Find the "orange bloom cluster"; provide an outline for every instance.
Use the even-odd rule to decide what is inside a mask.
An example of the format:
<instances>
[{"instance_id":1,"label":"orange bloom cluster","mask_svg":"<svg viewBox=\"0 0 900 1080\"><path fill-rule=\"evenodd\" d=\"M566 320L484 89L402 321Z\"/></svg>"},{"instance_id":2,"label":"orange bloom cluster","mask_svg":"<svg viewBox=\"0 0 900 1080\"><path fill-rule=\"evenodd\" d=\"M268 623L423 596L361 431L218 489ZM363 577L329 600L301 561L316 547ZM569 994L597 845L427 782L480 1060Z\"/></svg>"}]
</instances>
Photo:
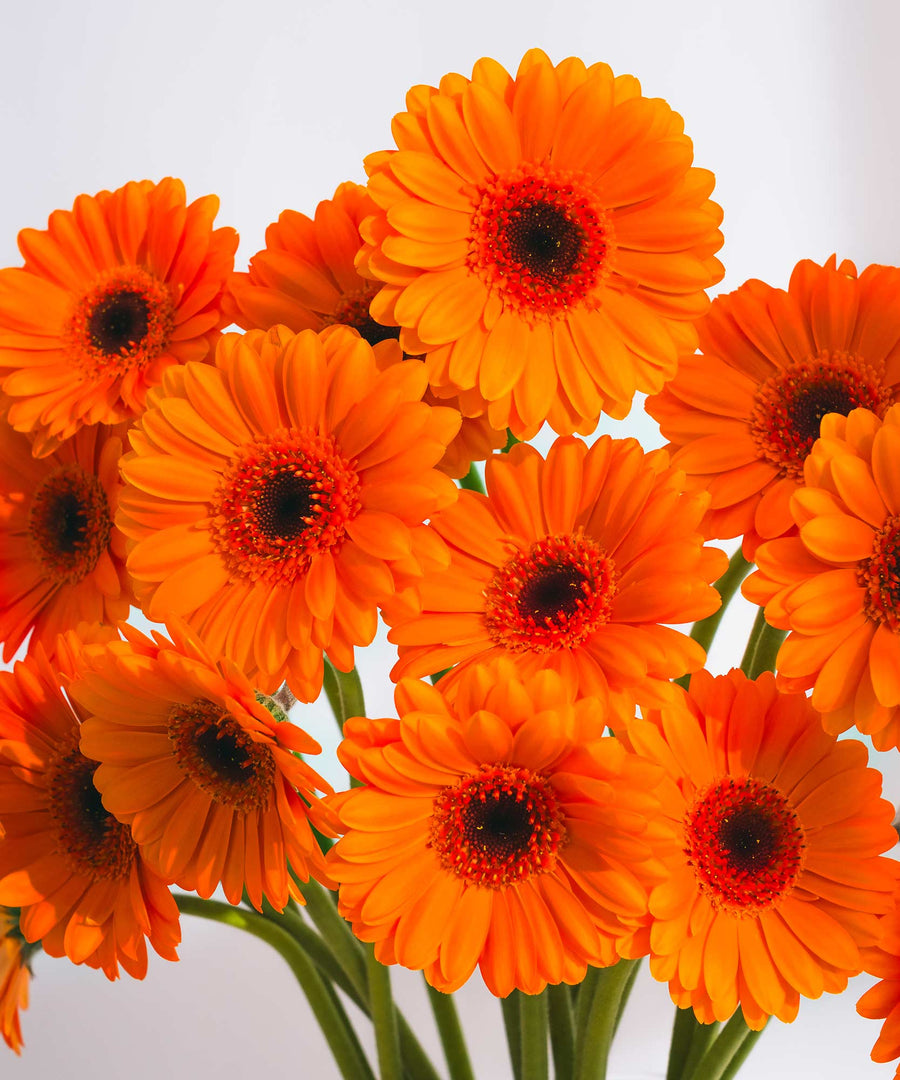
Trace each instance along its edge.
<instances>
[{"instance_id":1,"label":"orange bloom cluster","mask_svg":"<svg viewBox=\"0 0 900 1080\"><path fill-rule=\"evenodd\" d=\"M82 428L49 456L34 458L28 438L0 423L0 640L3 644L3 658L7 662L29 634L31 647L40 643L50 655L55 651L57 635L83 622L111 624L128 615L132 597L131 583L125 568L125 538L114 523L121 483L118 466L123 449L123 429L96 425Z\"/></svg>"},{"instance_id":2,"label":"orange bloom cluster","mask_svg":"<svg viewBox=\"0 0 900 1080\"><path fill-rule=\"evenodd\" d=\"M654 857L651 822L658 813L658 799L650 792L659 772L602 733L610 717L599 700L577 696L572 685L552 670L523 677L508 659L467 669L450 704L438 688L408 678L395 691L399 720L349 720L338 755L350 773L365 784L331 799L346 834L329 853L328 869L340 884L339 908L362 940L373 942L380 961L424 970L429 983L446 993L458 988L478 966L491 993L506 997L515 987L534 995L550 983L581 981L589 964L608 966L621 955L632 955L649 885L659 880L661 867Z\"/></svg>"},{"instance_id":3,"label":"orange bloom cluster","mask_svg":"<svg viewBox=\"0 0 900 1080\"><path fill-rule=\"evenodd\" d=\"M710 492L710 507L704 522L708 537L743 537L744 554L751 560L759 543L794 531L789 499L803 482L803 466L825 415L864 407L881 416L900 390L900 268L870 265L859 277L853 263L832 258L822 267L807 259L797 264L786 292L752 279L733 293L716 298L708 314L697 323L701 352L682 359L677 373L660 394L647 400L646 407L670 442L674 465L683 468L696 486Z\"/></svg>"},{"instance_id":4,"label":"orange bloom cluster","mask_svg":"<svg viewBox=\"0 0 900 1080\"><path fill-rule=\"evenodd\" d=\"M430 382L442 392L459 393L464 412L476 415L487 409L491 425L530 438L546 418L558 433L592 432L601 411L624 417L636 390L657 392L697 341L692 323L707 307L704 290L722 278L722 267L714 255L721 245L721 209L709 200L714 176L691 165L693 154L680 117L662 100L642 97L638 80L571 58L555 66L540 49L527 52L514 78L494 60L479 60L470 79L450 73L436 87L414 86L392 128L398 149L368 156L369 193L379 209L361 228L367 244L359 260L363 272L384 283L370 309L378 322L401 326L400 341L406 353L426 354Z\"/></svg>"},{"instance_id":5,"label":"orange bloom cluster","mask_svg":"<svg viewBox=\"0 0 900 1080\"><path fill-rule=\"evenodd\" d=\"M627 726L629 741L638 754L664 767L667 777L659 789L664 814L681 833L666 863L666 881L655 888L649 899L651 972L668 983L676 1005L692 1008L702 1023L727 1019L739 1005L749 1027L759 1030L771 1014L786 1022L795 1019L800 996L816 998L824 991L839 993L862 968L859 946L872 946L879 938L878 916L891 909L898 864L880 856L894 847L893 807L880 797L880 775L866 766L867 751L860 742L836 739L823 731L817 714L803 694L778 693L771 673L751 682L738 670L715 679L703 671L692 677L689 694Z\"/></svg>"},{"instance_id":6,"label":"orange bloom cluster","mask_svg":"<svg viewBox=\"0 0 900 1080\"><path fill-rule=\"evenodd\" d=\"M115 191L79 196L71 211L54 211L45 231L26 229L18 235L25 266L0 270L0 388L8 408L8 421L19 431L35 433L35 453L45 454L86 424L113 424L141 413L148 389L159 383L168 366L205 358L224 324L222 298L238 241L234 229L211 229L219 198L210 195L187 205L182 182L168 177L159 183L132 182Z\"/></svg>"},{"instance_id":7,"label":"orange bloom cluster","mask_svg":"<svg viewBox=\"0 0 900 1080\"><path fill-rule=\"evenodd\" d=\"M421 522L457 497L451 481L433 468L459 427L459 413L421 402L426 377L421 365L397 364L379 372L371 346L348 328L295 335L283 327L224 336L217 350L216 366L189 364L171 369L132 436L133 452L121 462L125 480L118 525L132 542L127 562L139 601L156 622L173 614L188 618L214 652L229 656L268 693L286 680L300 699L313 701L323 685L323 650L341 671L353 668L353 646L369 644L376 631L377 607L444 554Z\"/></svg>"},{"instance_id":8,"label":"orange bloom cluster","mask_svg":"<svg viewBox=\"0 0 900 1080\"><path fill-rule=\"evenodd\" d=\"M332 199L320 201L313 218L288 209L266 230L266 248L250 258L249 272L231 274L226 302L237 324L247 330L267 330L279 323L296 332L305 329L319 331L336 323L354 328L374 348L380 369L402 361L405 355L396 343L400 328L378 324L368 309L380 285L362 276L354 264L362 246L358 226L377 209L363 186L348 182L339 185ZM506 444L506 431L492 429L486 417L463 417L460 428L437 467L452 477L465 477L472 461L481 461ZM435 398L428 388L422 398L428 404L458 407L454 397Z\"/></svg>"},{"instance_id":9,"label":"orange bloom cluster","mask_svg":"<svg viewBox=\"0 0 900 1080\"><path fill-rule=\"evenodd\" d=\"M450 566L427 573L417 586L418 606L388 605L385 614L400 655L392 677L424 675L454 666L442 685L449 688L472 663L507 655L524 675L552 667L582 693L608 700L611 695L646 702L663 700L671 691L667 680L701 668L706 654L693 640L662 623L683 623L709 616L720 606L719 594L709 585L726 567L722 551L704 546L697 528L707 503L706 495L681 492L682 475L669 468L666 454L644 454L635 440L615 440L605 435L589 448L574 436L557 439L545 461L534 448L522 443L487 462L487 497L464 491L456 504L432 519L432 527L450 549Z\"/></svg>"},{"instance_id":10,"label":"orange bloom cluster","mask_svg":"<svg viewBox=\"0 0 900 1080\"><path fill-rule=\"evenodd\" d=\"M815 443L804 468L805 485L792 496L791 509L799 534L762 544L757 553L759 568L744 584L745 596L764 607L769 624L791 631L778 654L778 669L784 686L795 691L812 688L812 703L822 714L828 730L838 733L854 725L870 736L879 750L900 746L900 547L900 406L892 406L882 421L870 410L856 409L846 417L833 413L822 419L822 437Z\"/></svg>"},{"instance_id":11,"label":"orange bloom cluster","mask_svg":"<svg viewBox=\"0 0 900 1080\"><path fill-rule=\"evenodd\" d=\"M710 304L705 292L720 279L721 214L677 112L604 64L555 63L535 48L512 75L491 59L410 92L392 127L396 147L365 158L368 186L345 182L310 215L284 210L245 272L233 272L236 233L214 228L215 196L188 203L180 180L143 181L88 196L18 238L25 265L0 270L0 640L6 662L24 646L28 656L0 678L0 1035L18 1053L33 951L143 978L149 946L174 961L181 930L173 887L252 906L243 919L303 938L291 905L318 883L338 890L338 909L381 962L422 970L432 987L450 993L478 971L496 996L583 981L589 969L649 955L652 974L704 1025L741 1011L750 1028L795 1017L801 997L840 992L865 965L883 979L859 1008L886 1021L875 1056L900 1056L897 883L892 813L861 743L835 737L854 724L881 748L900 748L900 268L800 261L785 292L755 280ZM381 616L389 626L397 718L346 717L338 756L356 784L337 794L307 761L321 747L281 706L327 693L342 709L357 647L372 643ZM743 590L785 632L776 675L706 674L705 628L688 637L684 625L716 615L742 564L705 540L738 538L759 567ZM592 436L602 413L622 419L640 391L670 446L647 454L634 439ZM169 632L146 635L126 623L132 602ZM559 436L544 456L522 440L547 422ZM485 493L452 483L485 458ZM321 976L335 975L323 935Z\"/></svg>"},{"instance_id":12,"label":"orange bloom cluster","mask_svg":"<svg viewBox=\"0 0 900 1080\"><path fill-rule=\"evenodd\" d=\"M167 880L208 898L220 884L230 903L239 904L244 891L254 907L261 908L263 897L280 912L290 897L303 901L288 868L305 881L311 874L324 879L322 856L311 826L328 835L331 819L318 800L316 791L331 791L329 786L299 755L320 753L319 744L268 704L231 661L217 661L184 625L171 624L172 642L154 632L153 641L126 626L127 640L85 646L70 693L85 713L80 745L82 754L92 760L92 778L104 808L127 826L143 857Z\"/></svg>"},{"instance_id":13,"label":"orange bloom cluster","mask_svg":"<svg viewBox=\"0 0 900 1080\"><path fill-rule=\"evenodd\" d=\"M19 929L26 942L40 942L45 953L103 970L108 978L116 979L120 967L135 978L143 978L147 965L147 940L162 957L175 961L180 932L177 908L164 880L150 865L129 831L104 805L92 779L97 767L80 749L81 718L62 691L60 675L39 646L12 671L0 674L0 905L20 908ZM74 669L69 655L61 665L67 675Z\"/></svg>"}]
</instances>

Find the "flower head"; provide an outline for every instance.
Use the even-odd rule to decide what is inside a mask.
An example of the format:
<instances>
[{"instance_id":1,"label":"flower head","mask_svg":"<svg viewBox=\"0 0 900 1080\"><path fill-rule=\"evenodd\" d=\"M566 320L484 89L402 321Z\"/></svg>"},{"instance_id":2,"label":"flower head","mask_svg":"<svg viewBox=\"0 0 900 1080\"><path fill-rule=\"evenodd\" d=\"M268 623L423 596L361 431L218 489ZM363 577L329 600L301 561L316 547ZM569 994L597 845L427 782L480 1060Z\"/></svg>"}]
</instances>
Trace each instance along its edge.
<instances>
[{"instance_id":1,"label":"flower head","mask_svg":"<svg viewBox=\"0 0 900 1080\"><path fill-rule=\"evenodd\" d=\"M515 988L534 994L550 983L581 981L589 964L609 966L621 955L638 955L634 945L650 885L658 879L648 825L658 805L652 791L659 773L602 732L609 716L597 700L579 699L557 673L548 671L523 678L508 660L469 669L451 706L438 688L409 679L401 682L395 695L399 720L355 718L346 722L339 758L363 786L333 797L345 834L328 855L328 869L340 884L339 909L362 940L374 942L379 960L422 970L432 986L449 993L466 981L478 965L491 993L504 997Z\"/></svg>"},{"instance_id":2,"label":"flower head","mask_svg":"<svg viewBox=\"0 0 900 1080\"><path fill-rule=\"evenodd\" d=\"M627 413L635 390L656 391L674 374L679 354L692 351L697 341L691 324L707 307L704 290L719 280L720 208L710 201L713 174L691 167L693 152L679 116L662 100L642 97L638 80L570 57L555 67L544 53L534 48L525 55L514 78L493 60L479 60L470 79L448 74L437 88L417 85L407 95L407 111L393 118L397 150L373 154L366 160L370 194L379 210L360 227L367 242L359 265L384 284L370 307L377 321L401 326L400 343L408 354L426 353L431 385L458 393L466 415L487 409L492 427L532 435L546 418L558 433L591 432L602 410L619 417Z\"/></svg>"},{"instance_id":3,"label":"flower head","mask_svg":"<svg viewBox=\"0 0 900 1080\"><path fill-rule=\"evenodd\" d=\"M458 664L443 682L447 693L466 666L500 655L510 657L523 674L553 666L582 693L607 699L610 693L644 701L668 695L668 679L703 666L704 652L695 642L661 623L683 623L704 617L719 607L719 596L709 584L725 569L724 553L704 546L697 530L707 496L681 493L681 475L668 467L665 453L643 454L636 441L602 437L590 448L572 436L556 440L545 461L535 449L522 443L488 461L487 497L463 491L457 504L432 519L432 527L450 549L450 567L429 572L416 587L421 607L413 610L389 605L384 614L401 655L391 677L425 675Z\"/></svg>"},{"instance_id":4,"label":"flower head","mask_svg":"<svg viewBox=\"0 0 900 1080\"><path fill-rule=\"evenodd\" d=\"M701 354L683 358L676 376L657 396L647 399L646 410L659 421L663 435L672 441L673 463L686 471L691 482L710 492L711 500L704 524L710 537L725 538L744 535L744 553L751 560L759 543L794 531L789 499L803 481L804 462L819 434L822 416L866 407L881 417L900 391L900 268L870 265L859 277L853 263L832 258L823 267L807 259L795 266L787 292L751 279L734 292L715 299L708 314L698 322Z\"/></svg>"},{"instance_id":5,"label":"flower head","mask_svg":"<svg viewBox=\"0 0 900 1080\"><path fill-rule=\"evenodd\" d=\"M182 182L168 177L156 185L149 181L132 182L115 191L78 196L71 211L54 211L45 230L24 229L18 236L25 266L0 270L0 378L11 424L19 431L35 433L35 454L46 454L83 425L130 420L143 409L148 388L158 384L168 366L206 358L225 320L220 309L226 278L232 267L238 237L231 228L212 230L219 199L209 195L187 205Z\"/></svg>"},{"instance_id":6,"label":"flower head","mask_svg":"<svg viewBox=\"0 0 900 1080\"><path fill-rule=\"evenodd\" d=\"M331 789L299 755L320 753L320 747L308 734L271 710L233 663L216 660L183 624L170 623L171 642L155 631L152 641L126 626L127 640L85 647L70 692L86 714L80 749L89 758L104 807L128 827L144 856L167 879L208 898L220 884L230 903L239 904L243 890L258 909L264 896L278 911L298 892L290 877L290 868L302 879L323 875L321 855L311 825L328 834L331 820L315 793Z\"/></svg>"},{"instance_id":7,"label":"flower head","mask_svg":"<svg viewBox=\"0 0 900 1080\"><path fill-rule=\"evenodd\" d=\"M125 539L114 523L121 483L117 466L123 450L123 430L98 425L81 429L49 456L34 459L28 438L0 423L0 631L4 660L9 660L32 629L31 646L41 643L49 656L54 653L58 635L85 622L112 623L127 616L131 601L131 588L125 568Z\"/></svg>"},{"instance_id":8,"label":"flower head","mask_svg":"<svg viewBox=\"0 0 900 1080\"><path fill-rule=\"evenodd\" d=\"M727 1019L739 1005L750 1028L760 1029L770 1014L789 1022L795 1018L800 996L817 997L824 991L839 993L862 967L859 948L878 941L878 916L889 909L897 875L896 863L881 856L895 844L891 805L880 797L880 775L866 767L866 747L852 739L838 742L822 730L818 715L803 694L780 694L769 672L752 682L736 670L725 676L693 675L689 693L627 726L629 742L640 755L664 767L668 779L660 789L664 815L681 836L665 859L668 878L652 891L649 902L651 971L657 979L668 982L673 1000L681 1007L692 1007L702 1023Z\"/></svg>"},{"instance_id":9,"label":"flower head","mask_svg":"<svg viewBox=\"0 0 900 1080\"><path fill-rule=\"evenodd\" d=\"M358 229L362 220L377 210L363 186L348 182L339 185L332 199L321 200L313 218L288 209L266 230L266 248L252 256L248 273L233 273L229 281L228 304L238 325L246 329L268 330L279 323L296 332L306 329L319 331L336 324L353 327L374 349L381 370L407 359L397 343L399 327L377 324L368 309L381 284L361 275L355 265L362 243ZM463 417L459 432L436 467L453 477L464 477L472 461L483 460L506 443L506 432L492 430L486 416ZM456 408L459 404L455 396L444 394L439 401L427 388L422 399L428 404Z\"/></svg>"},{"instance_id":10,"label":"flower head","mask_svg":"<svg viewBox=\"0 0 900 1080\"><path fill-rule=\"evenodd\" d=\"M52 667L40 645L10 672L0 672L0 838L0 904L20 909L19 930L27 942L39 942L46 953L102 969L109 979L117 978L120 967L135 978L143 978L147 970L147 940L162 957L175 961L180 934L178 910L165 882L147 863L128 829L104 806L93 779L98 766L80 751L81 722L60 685L73 669L72 648Z\"/></svg>"},{"instance_id":11,"label":"flower head","mask_svg":"<svg viewBox=\"0 0 900 1080\"><path fill-rule=\"evenodd\" d=\"M135 450L122 461L126 485L117 522L132 542L127 562L139 600L151 619L162 620L172 614L187 617L215 653L229 656L268 693L286 678L299 698L313 701L322 686L324 650L342 671L353 667L353 648L373 640L378 606L421 571L421 563L445 557L421 522L457 497L453 483L433 468L458 428L459 413L420 402L426 379L420 365L395 365L380 373L371 347L349 328L294 335L283 328L223 336L215 366L191 364L171 369L131 438Z\"/></svg>"},{"instance_id":12,"label":"flower head","mask_svg":"<svg viewBox=\"0 0 900 1080\"><path fill-rule=\"evenodd\" d=\"M882 420L866 409L853 410L847 417L832 412L822 420L822 434L804 463L805 485L791 497L790 508L799 534L761 544L757 552L758 569L743 585L745 597L764 606L770 624L791 631L778 653L777 664L781 685L792 691L813 689L812 700L828 730L837 733L855 725L881 750L900 745L900 484L900 405L894 405Z\"/></svg>"}]
</instances>

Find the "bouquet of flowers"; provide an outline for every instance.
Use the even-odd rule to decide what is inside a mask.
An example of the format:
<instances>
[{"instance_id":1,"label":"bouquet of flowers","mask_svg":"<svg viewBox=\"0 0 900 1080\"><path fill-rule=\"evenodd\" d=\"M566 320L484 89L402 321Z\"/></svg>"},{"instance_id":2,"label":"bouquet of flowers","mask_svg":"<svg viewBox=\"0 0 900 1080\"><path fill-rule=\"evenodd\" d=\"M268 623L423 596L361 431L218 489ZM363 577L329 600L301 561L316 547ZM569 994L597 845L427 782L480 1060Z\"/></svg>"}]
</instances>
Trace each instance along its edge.
<instances>
[{"instance_id":1,"label":"bouquet of flowers","mask_svg":"<svg viewBox=\"0 0 900 1080\"><path fill-rule=\"evenodd\" d=\"M17 1053L36 953L142 979L148 948L176 961L182 913L221 921L260 937L283 955L310 1002L344 1080L437 1080L440 1074L391 996L390 965L423 971L452 1080L474 1076L452 996L476 971L501 1002L515 1080L600 1078L641 958L676 1005L667 1080L724 1080L735 1075L771 1015L790 1023L804 998L839 992L863 969L882 979L856 1006L884 1024L873 1058L900 1058L900 922L893 810L853 726L882 751L900 746L900 312L900 268L799 261L786 291L754 279L711 302L706 292L720 280L721 212L677 112L604 64L552 60L535 48L512 75L492 59L412 90L392 125L396 147L365 157L366 186L345 182L309 216L286 209L245 272L234 272L235 231L214 226L216 196L189 201L179 180L141 181L87 196L18 236L24 265L0 271L0 628L5 660L25 654L0 680L0 1033ZM372 642L381 617L397 650L395 716L367 717L354 652ZM738 589L760 609L739 668L715 678L703 666L724 609ZM351 781L337 793L314 767L321 746L303 728L303 706L325 693L344 734L337 754ZM646 454L636 439L593 436L601 414L622 420L639 392L669 446ZM344 1005L350 1000L373 1022L378 1060L369 1061ZM545 456L529 443L546 423L557 437ZM129 624L132 607L161 630ZM730 559L718 542L741 540Z\"/></svg>"}]
</instances>

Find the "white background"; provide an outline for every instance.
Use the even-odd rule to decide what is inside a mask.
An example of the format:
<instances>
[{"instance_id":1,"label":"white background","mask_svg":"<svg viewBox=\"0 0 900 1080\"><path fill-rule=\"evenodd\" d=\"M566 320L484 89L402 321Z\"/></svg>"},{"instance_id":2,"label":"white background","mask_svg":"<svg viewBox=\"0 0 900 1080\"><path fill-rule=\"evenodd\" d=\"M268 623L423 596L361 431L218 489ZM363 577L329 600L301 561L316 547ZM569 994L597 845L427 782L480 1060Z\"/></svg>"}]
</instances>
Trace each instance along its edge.
<instances>
[{"instance_id":1,"label":"white background","mask_svg":"<svg viewBox=\"0 0 900 1080\"><path fill-rule=\"evenodd\" d=\"M725 290L753 276L783 287L799 258L850 257L860 265L898 262L900 174L895 53L900 17L893 3L795 0L746 4L651 0L641 3L453 0L442 6L396 0L346 0L339 7L307 0L132 3L112 0L21 4L0 0L0 265L16 265L18 228L44 226L50 210L70 207L75 194L120 186L130 179L180 176L191 198L215 191L223 200L219 223L237 226L242 236L238 268L262 245L265 226L286 206L310 213L344 179L363 180L362 156L390 145L389 124L411 84L434 83L448 70L468 74L476 58L489 54L513 70L526 48L541 45L556 62L573 53L640 77L646 94L664 97L684 116L699 164L718 173L717 200L725 207ZM0 1074L21 1080L59 1076L112 1078L207 1077L234 1080L273 1072L329 1080L338 1075L290 974L277 955L236 931L185 918L181 964L153 963L146 981L109 984L101 974L39 955L30 1009L22 1016L27 1046L22 1060L0 1053ZM867 1061L879 1025L855 1016L853 1004L868 982L861 977L843 997L803 1003L795 1025L772 1024L742 1071L743 1078L886 1078L894 1071ZM616 1080L663 1075L671 1012L665 988L644 980L626 1016L609 1076ZM499 1007L472 981L460 998L480 1080L508 1077ZM374 648L360 658L372 716L390 711L389 654ZM394 981L424 1041L438 1049L417 976L400 971ZM745 608L730 618L710 664L718 672L737 663L749 623ZM324 704L297 708L293 718L325 740L333 727ZM660 442L649 421L638 414L602 429L639 436L648 448ZM889 797L900 795L896 752L886 760Z\"/></svg>"}]
</instances>

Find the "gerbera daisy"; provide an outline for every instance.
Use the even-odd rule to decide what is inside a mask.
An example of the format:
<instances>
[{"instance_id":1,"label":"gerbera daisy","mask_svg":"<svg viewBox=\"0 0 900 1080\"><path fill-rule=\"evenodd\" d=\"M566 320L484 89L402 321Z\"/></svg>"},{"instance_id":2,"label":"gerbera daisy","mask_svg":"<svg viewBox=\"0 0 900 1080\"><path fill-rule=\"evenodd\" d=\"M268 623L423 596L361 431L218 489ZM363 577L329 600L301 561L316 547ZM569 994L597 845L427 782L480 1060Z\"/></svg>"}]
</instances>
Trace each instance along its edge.
<instances>
[{"instance_id":1,"label":"gerbera daisy","mask_svg":"<svg viewBox=\"0 0 900 1080\"><path fill-rule=\"evenodd\" d=\"M351 329L335 327L319 336L309 330L295 336L282 326L269 331L225 335L218 348L215 368L195 364L171 369L131 438L135 451L123 459L124 488L118 524L134 542L127 561L137 595L150 619L162 621L171 614L188 617L214 653L228 655L268 693L286 679L300 700L314 700L322 686L324 650L341 671L353 668L353 647L370 643L376 631L377 607L422 569L419 560L447 559L421 521L456 499L456 486L433 468L459 427L459 412L422 404L425 375L421 365L399 364L379 373L371 347Z\"/></svg>"},{"instance_id":2,"label":"gerbera daisy","mask_svg":"<svg viewBox=\"0 0 900 1080\"><path fill-rule=\"evenodd\" d=\"M824 991L839 993L862 967L859 949L879 940L878 916L891 908L898 864L881 856L897 842L891 823L894 808L880 797L881 775L866 767L867 751L857 740L837 740L823 731L818 716L804 695L778 693L771 672L752 682L736 670L725 676L693 675L689 693L627 727L635 751L666 769L667 781L661 788L665 816L681 835L667 862L668 878L650 894L650 965L655 978L669 983L672 999L682 1008L692 1007L701 1023L727 1019L739 1005L749 1027L759 1031L770 1014L788 1023L796 1016L800 996L816 998Z\"/></svg>"},{"instance_id":3,"label":"gerbera daisy","mask_svg":"<svg viewBox=\"0 0 900 1080\"><path fill-rule=\"evenodd\" d=\"M36 947L25 941L19 929L17 912L0 907L0 1033L9 1047L20 1055L23 1044L20 1022L19 1010L28 1008L30 975L29 958Z\"/></svg>"},{"instance_id":4,"label":"gerbera daisy","mask_svg":"<svg viewBox=\"0 0 900 1080\"><path fill-rule=\"evenodd\" d=\"M645 910L648 887L660 878L648 835L658 804L652 790L660 773L602 733L609 716L598 700L576 698L574 687L551 670L523 678L506 659L469 670L451 707L436 686L404 679L395 691L399 720L354 718L345 723L339 758L364 785L332 799L347 833L328 854L328 869L340 884L339 909L362 940L374 942L378 960L423 970L430 984L448 993L462 985L478 965L491 993L504 997L516 988L534 995L550 983L581 981L589 964L609 966L621 955L632 955L635 928Z\"/></svg>"},{"instance_id":5,"label":"gerbera daisy","mask_svg":"<svg viewBox=\"0 0 900 1080\"><path fill-rule=\"evenodd\" d=\"M187 205L183 182L168 177L157 184L147 181L131 182L116 191L78 196L71 211L54 211L45 230L24 229L18 239L25 266L0 270L0 378L11 424L19 431L35 433L35 454L47 454L84 424L113 423L132 418L143 409L147 390L158 383L169 366L206 357L225 322L221 309L224 288L237 245L237 234L230 228L212 230L219 199L211 194Z\"/></svg>"},{"instance_id":6,"label":"gerbera daisy","mask_svg":"<svg viewBox=\"0 0 900 1080\"><path fill-rule=\"evenodd\" d=\"M196 636L178 621L169 624L172 641L155 632L152 641L126 625L121 626L127 640L85 647L69 693L86 713L80 747L91 763L104 808L128 826L144 857L168 880L208 898L220 884L229 902L238 905L244 892L259 910L264 896L277 910L282 911L290 896L303 901L288 871L307 881L310 874L324 879L322 855L310 825L330 835L332 818L319 801L315 789L330 792L330 786L298 755L320 753L319 744L267 703L232 662L217 662Z\"/></svg>"},{"instance_id":7,"label":"gerbera daisy","mask_svg":"<svg viewBox=\"0 0 900 1080\"><path fill-rule=\"evenodd\" d=\"M693 151L681 118L662 100L643 97L633 76L614 77L610 67L569 58L555 67L541 50L527 52L514 79L494 60L480 59L470 79L448 74L437 88L414 86L392 127L398 150L376 153L366 159L370 195L380 209L361 226L367 245L359 258L363 271L385 283L370 307L376 321L401 326L400 343L408 354L426 353L431 385L461 393L464 412L474 414L486 404L492 427L531 437L546 418L559 433L592 432L601 411L624 417L636 390L655 392L674 374L679 355L693 351L697 339L691 323L707 309L706 289L722 277L722 266L713 256L721 245L721 209L708 199L715 182L711 172L691 167Z\"/></svg>"},{"instance_id":8,"label":"gerbera daisy","mask_svg":"<svg viewBox=\"0 0 900 1080\"><path fill-rule=\"evenodd\" d=\"M0 904L20 909L19 925L26 942L39 942L46 953L102 969L109 979L117 978L120 966L134 978L143 978L147 968L147 940L162 957L176 961L180 930L177 906L163 879L148 865L128 829L105 808L92 780L97 766L80 752L81 721L61 689L61 680L73 670L67 655L62 668L50 664L40 645L10 672L0 672L0 825L5 833L0 841ZM132 692L128 706L133 710L139 706Z\"/></svg>"},{"instance_id":9,"label":"gerbera daisy","mask_svg":"<svg viewBox=\"0 0 900 1080\"><path fill-rule=\"evenodd\" d=\"M757 544L794 530L789 506L791 495L803 481L803 467L826 412L846 413L859 406L881 415L896 399L900 378L900 268L870 265L859 277L853 263L832 258L822 267L807 259L795 267L787 292L752 279L731 294L717 297L707 315L697 323L702 353L684 358L674 379L645 405L671 443L674 464L683 469L693 483L710 492L711 502L704 524L710 538L744 537L744 556L752 560Z\"/></svg>"},{"instance_id":10,"label":"gerbera daisy","mask_svg":"<svg viewBox=\"0 0 900 1080\"><path fill-rule=\"evenodd\" d=\"M854 410L846 417L833 413L822 419L821 436L804 463L805 486L795 492L789 505L800 534L763 543L757 551L758 570L743 585L744 596L765 608L765 617L771 625L791 631L778 653L777 666L782 686L793 692L813 688L812 703L821 712L827 730L836 734L856 725L881 750L900 745L900 482L900 404L890 408L882 421L868 410Z\"/></svg>"},{"instance_id":11,"label":"gerbera daisy","mask_svg":"<svg viewBox=\"0 0 900 1080\"><path fill-rule=\"evenodd\" d=\"M880 1034L871 1053L872 1060L883 1063L900 1058L900 911L896 905L881 921L882 936L877 946L863 950L864 971L882 980L862 995L857 1004L857 1013L869 1019L884 1019ZM899 1063L894 1077L900 1077Z\"/></svg>"},{"instance_id":12,"label":"gerbera daisy","mask_svg":"<svg viewBox=\"0 0 900 1080\"><path fill-rule=\"evenodd\" d=\"M403 361L405 355L396 343L399 327L379 325L369 313L369 304L381 285L359 274L354 263L362 245L359 223L377 209L362 185L346 182L338 186L332 199L320 202L312 219L296 211L286 209L266 231L266 248L250 258L249 273L232 273L225 304L234 321L245 329L267 330L279 323L296 332L306 329L318 331L335 324L352 326L375 350L380 368ZM485 416L463 419L460 430L437 467L452 477L465 477L472 460L483 460L506 443L506 431L492 430ZM422 398L426 403L457 407L459 403L451 396L438 401L428 389Z\"/></svg>"},{"instance_id":13,"label":"gerbera daisy","mask_svg":"<svg viewBox=\"0 0 900 1080\"><path fill-rule=\"evenodd\" d=\"M125 538L113 523L121 488L118 467L123 448L124 427L109 428L102 424L80 430L48 457L34 459L28 438L0 422L0 634L5 662L9 660L33 628L31 644L41 643L50 656L56 648L57 635L84 622L112 623L127 616L132 596L125 564Z\"/></svg>"},{"instance_id":14,"label":"gerbera daisy","mask_svg":"<svg viewBox=\"0 0 900 1080\"><path fill-rule=\"evenodd\" d=\"M544 462L537 450L523 443L487 462L487 496L463 491L457 504L433 518L431 525L450 550L450 567L427 573L417 586L421 611L385 609L390 641L398 644L400 657L391 677L420 676L458 665L445 679L449 689L467 665L499 655L509 655L523 674L553 666L582 693L607 698L610 692L647 702L669 695L667 680L703 666L705 652L694 640L660 623L685 623L702 618L719 608L720 596L709 584L725 569L726 557L719 549L705 547L697 529L708 500L704 493L683 494L681 473L669 468L665 452L644 454L636 440L603 437L590 448L574 436L557 439Z\"/></svg>"}]
</instances>

